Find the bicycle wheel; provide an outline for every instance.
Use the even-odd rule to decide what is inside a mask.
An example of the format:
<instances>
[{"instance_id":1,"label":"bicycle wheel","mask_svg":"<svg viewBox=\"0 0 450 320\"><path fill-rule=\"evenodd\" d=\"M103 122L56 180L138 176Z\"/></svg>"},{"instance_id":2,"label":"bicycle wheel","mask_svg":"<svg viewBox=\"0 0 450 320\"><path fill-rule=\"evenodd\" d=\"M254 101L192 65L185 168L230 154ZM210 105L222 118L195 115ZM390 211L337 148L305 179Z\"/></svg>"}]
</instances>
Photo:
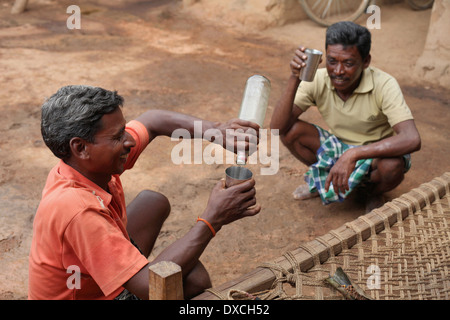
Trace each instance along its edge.
<instances>
[{"instance_id":1,"label":"bicycle wheel","mask_svg":"<svg viewBox=\"0 0 450 320\"><path fill-rule=\"evenodd\" d=\"M301 5L309 17L317 23L323 26L329 26L335 22L344 21L354 21L364 12L369 4L370 0L299 0Z\"/></svg>"},{"instance_id":2,"label":"bicycle wheel","mask_svg":"<svg viewBox=\"0 0 450 320\"><path fill-rule=\"evenodd\" d=\"M434 0L407 0L407 2L410 6L412 8L415 10L424 10L429 8L433 6Z\"/></svg>"}]
</instances>

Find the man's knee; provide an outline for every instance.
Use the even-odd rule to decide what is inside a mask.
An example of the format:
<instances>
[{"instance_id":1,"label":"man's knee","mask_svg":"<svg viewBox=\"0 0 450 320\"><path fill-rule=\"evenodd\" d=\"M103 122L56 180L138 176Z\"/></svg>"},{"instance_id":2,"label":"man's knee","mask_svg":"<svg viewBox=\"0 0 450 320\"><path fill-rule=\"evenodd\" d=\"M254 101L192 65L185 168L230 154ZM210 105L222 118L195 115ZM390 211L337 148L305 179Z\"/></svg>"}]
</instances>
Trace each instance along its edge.
<instances>
[{"instance_id":1,"label":"man's knee","mask_svg":"<svg viewBox=\"0 0 450 320\"><path fill-rule=\"evenodd\" d=\"M209 274L203 264L199 260L197 264L193 269L183 280L184 282L184 289L185 299L189 299L201 293L205 290L211 288L212 286L211 280Z\"/></svg>"},{"instance_id":2,"label":"man's knee","mask_svg":"<svg viewBox=\"0 0 450 320\"><path fill-rule=\"evenodd\" d=\"M379 178L383 183L392 187L393 188L400 184L404 178L404 171L405 165L403 157L397 157L395 158L389 158L377 159L376 170L377 170L377 174Z\"/></svg>"},{"instance_id":3,"label":"man's knee","mask_svg":"<svg viewBox=\"0 0 450 320\"><path fill-rule=\"evenodd\" d=\"M297 120L288 131L280 135L280 140L288 147L299 144L310 150L317 150L320 146L320 137L319 132L315 126L307 122L301 120Z\"/></svg>"},{"instance_id":4,"label":"man's knee","mask_svg":"<svg viewBox=\"0 0 450 320\"><path fill-rule=\"evenodd\" d=\"M297 138L290 132L286 132L288 133L282 134L280 135L280 139L283 144L288 147L293 145L296 142Z\"/></svg>"},{"instance_id":5,"label":"man's knee","mask_svg":"<svg viewBox=\"0 0 450 320\"><path fill-rule=\"evenodd\" d=\"M142 190L136 198L141 204L144 207L151 208L152 213L156 211L163 215L167 218L170 212L171 208L170 203L167 197L160 193L150 190Z\"/></svg>"},{"instance_id":6,"label":"man's knee","mask_svg":"<svg viewBox=\"0 0 450 320\"><path fill-rule=\"evenodd\" d=\"M377 169L382 173L389 175L399 176L403 176L404 172L404 168L405 166L404 161L402 157L399 157L395 158L389 158L379 159L377 166Z\"/></svg>"},{"instance_id":7,"label":"man's knee","mask_svg":"<svg viewBox=\"0 0 450 320\"><path fill-rule=\"evenodd\" d=\"M148 257L154 245L163 224L169 215L170 211L170 204L167 198L160 193L148 190L144 190L138 194L134 200L127 206L127 232L139 247L144 255Z\"/></svg>"},{"instance_id":8,"label":"man's knee","mask_svg":"<svg viewBox=\"0 0 450 320\"><path fill-rule=\"evenodd\" d=\"M297 143L304 144L311 136L315 137L317 134L318 139L317 129L312 125L306 122L299 120L297 120L288 131L280 135L280 139L284 145L288 146L288 147L293 145Z\"/></svg>"}]
</instances>

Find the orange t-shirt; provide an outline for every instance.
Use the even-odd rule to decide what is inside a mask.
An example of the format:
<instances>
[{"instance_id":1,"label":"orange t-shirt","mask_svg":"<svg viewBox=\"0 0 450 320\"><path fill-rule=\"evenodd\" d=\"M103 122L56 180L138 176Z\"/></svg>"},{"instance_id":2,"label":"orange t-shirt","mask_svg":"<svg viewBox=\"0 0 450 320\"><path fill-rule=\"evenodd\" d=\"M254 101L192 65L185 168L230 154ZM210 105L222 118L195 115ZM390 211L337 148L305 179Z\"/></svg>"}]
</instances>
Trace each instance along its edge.
<instances>
[{"instance_id":1,"label":"orange t-shirt","mask_svg":"<svg viewBox=\"0 0 450 320\"><path fill-rule=\"evenodd\" d=\"M29 258L29 299L114 299L125 288L121 286L149 262L130 241L126 230L127 220L125 200L122 184L118 175L113 175L109 185L110 194L61 160L49 173L40 204L35 216L33 228L33 236ZM145 127L139 121L131 121L126 128L136 141L136 146L131 149L125 168L130 169L149 142L149 136ZM79 270L78 275L74 272Z\"/></svg>"}]
</instances>

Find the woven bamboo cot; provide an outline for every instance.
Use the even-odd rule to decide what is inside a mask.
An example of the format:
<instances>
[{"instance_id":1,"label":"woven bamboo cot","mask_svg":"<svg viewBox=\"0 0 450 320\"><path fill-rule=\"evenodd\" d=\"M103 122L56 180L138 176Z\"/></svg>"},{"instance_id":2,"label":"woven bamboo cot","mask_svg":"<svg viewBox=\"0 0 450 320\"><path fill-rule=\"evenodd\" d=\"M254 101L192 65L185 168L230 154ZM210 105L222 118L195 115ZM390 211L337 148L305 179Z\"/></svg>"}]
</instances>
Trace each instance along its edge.
<instances>
[{"instance_id":1,"label":"woven bamboo cot","mask_svg":"<svg viewBox=\"0 0 450 320\"><path fill-rule=\"evenodd\" d=\"M450 298L450 171L421 186L354 220L289 252L269 263L265 263L251 272L237 279L211 289L193 299L200 300L231 299L235 300L260 298L269 300L344 299L340 293L326 284L324 280L341 267L351 280L364 291L369 298L377 300L427 300L432 299L445 300Z\"/></svg>"}]
</instances>

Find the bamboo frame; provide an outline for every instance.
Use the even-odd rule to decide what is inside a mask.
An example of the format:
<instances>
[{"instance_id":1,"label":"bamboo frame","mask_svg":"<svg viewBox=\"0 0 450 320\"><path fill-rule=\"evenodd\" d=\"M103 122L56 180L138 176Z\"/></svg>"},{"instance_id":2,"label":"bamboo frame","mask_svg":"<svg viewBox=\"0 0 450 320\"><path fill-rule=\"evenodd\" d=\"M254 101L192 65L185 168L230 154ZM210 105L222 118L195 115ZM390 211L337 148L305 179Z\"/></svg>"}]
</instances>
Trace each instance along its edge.
<instances>
[{"instance_id":1,"label":"bamboo frame","mask_svg":"<svg viewBox=\"0 0 450 320\"><path fill-rule=\"evenodd\" d=\"M399 201L394 203L399 210L395 210L387 203L382 207L371 212L357 219L305 244L290 252L293 257L298 263L299 268L304 273L316 265L323 263L330 258L330 252L336 255L342 252L343 247L352 248L357 242L360 236L362 241L369 238L373 232L379 233L385 229L387 223L391 226L395 224L399 219L405 219L408 215L417 211L417 209L414 204L408 205L404 203L408 201ZM251 293L262 291L270 289L276 278L273 272L269 269L263 267L259 267L254 270L236 279L218 286L195 297L194 300L209 300L226 299L228 292L233 289ZM417 205L421 208L425 207L427 201L432 202L436 200L436 195L443 197L448 191L450 183L450 173L446 173L439 177L434 179L430 182L422 185L418 188L412 190L400 198L408 199L412 198L416 199ZM293 269L291 262L284 256L274 259L273 264L290 271Z\"/></svg>"}]
</instances>

